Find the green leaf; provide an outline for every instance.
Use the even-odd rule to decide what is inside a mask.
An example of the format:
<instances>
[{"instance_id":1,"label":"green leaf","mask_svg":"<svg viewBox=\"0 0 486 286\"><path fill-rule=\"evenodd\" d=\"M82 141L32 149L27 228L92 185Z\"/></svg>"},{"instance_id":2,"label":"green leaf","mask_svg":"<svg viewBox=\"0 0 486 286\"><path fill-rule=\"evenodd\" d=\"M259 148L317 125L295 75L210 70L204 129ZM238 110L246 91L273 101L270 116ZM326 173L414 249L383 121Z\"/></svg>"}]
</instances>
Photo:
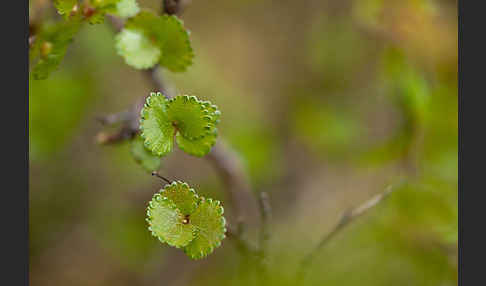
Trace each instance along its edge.
<instances>
[{"instance_id":1,"label":"green leaf","mask_svg":"<svg viewBox=\"0 0 486 286\"><path fill-rule=\"evenodd\" d=\"M162 48L163 52L160 63L163 66L174 72L182 72L186 70L188 66L192 65L192 61L194 56L189 37L189 32L183 27L183 22L174 15L169 16L163 15L162 17L166 23L166 40Z\"/></svg>"},{"instance_id":2,"label":"green leaf","mask_svg":"<svg viewBox=\"0 0 486 286\"><path fill-rule=\"evenodd\" d=\"M54 5L57 10L59 14L63 15L66 19L68 18L70 14L73 10L76 5L78 5L78 0L54 0Z\"/></svg>"},{"instance_id":3,"label":"green leaf","mask_svg":"<svg viewBox=\"0 0 486 286\"><path fill-rule=\"evenodd\" d=\"M160 194L155 194L153 198L149 203L147 210L147 221L149 224L149 229L152 233L152 235L158 238L161 242L165 242L170 245L178 248L183 247L193 240L194 236L194 226L188 223L185 217L176 206L175 204L166 197L164 197Z\"/></svg>"},{"instance_id":4,"label":"green leaf","mask_svg":"<svg viewBox=\"0 0 486 286\"><path fill-rule=\"evenodd\" d=\"M142 111L142 116L140 124L141 134L145 141L145 145L155 154L162 156L166 154L172 150L173 140L175 134L178 145L181 149L189 154L196 156L203 156L209 152L216 141L217 135L216 125L219 121L220 113L216 106L207 101L200 101L194 96L178 96L172 99L168 100L161 96L160 93L152 93Z\"/></svg>"},{"instance_id":5,"label":"green leaf","mask_svg":"<svg viewBox=\"0 0 486 286\"><path fill-rule=\"evenodd\" d=\"M142 167L148 171L152 171L160 169L161 160L160 158L152 154L152 152L145 147L143 140L140 136L138 136L132 140L130 149L133 156L136 162L140 164Z\"/></svg>"},{"instance_id":6,"label":"green leaf","mask_svg":"<svg viewBox=\"0 0 486 286\"><path fill-rule=\"evenodd\" d=\"M153 93L147 98L146 103L141 112L141 118L140 125L141 135L144 140L145 146L155 154L159 156L163 156L171 151L173 147L173 137L176 130L168 118L166 107L167 100L162 96L160 92L156 93Z\"/></svg>"},{"instance_id":7,"label":"green leaf","mask_svg":"<svg viewBox=\"0 0 486 286\"><path fill-rule=\"evenodd\" d=\"M216 105L213 104L209 101L201 101L201 102L204 107L204 108L208 110L209 114L212 118L212 121L215 126L220 121L220 117L221 113Z\"/></svg>"},{"instance_id":8,"label":"green leaf","mask_svg":"<svg viewBox=\"0 0 486 286\"><path fill-rule=\"evenodd\" d=\"M211 104L211 102L207 101L201 101L203 107L207 110L207 114L211 117L210 131L205 136L198 139L189 140L189 139L184 138L179 132L176 136L176 141L178 145L182 150L191 155L196 156L202 157L209 152L216 142L217 136L217 129L215 126L219 123L221 114L216 105Z\"/></svg>"},{"instance_id":9,"label":"green leaf","mask_svg":"<svg viewBox=\"0 0 486 286\"><path fill-rule=\"evenodd\" d=\"M117 4L116 5L116 10L115 14L122 18L129 18L134 16L138 13L139 13L140 9L136 0L119 0Z\"/></svg>"},{"instance_id":10,"label":"green leaf","mask_svg":"<svg viewBox=\"0 0 486 286\"><path fill-rule=\"evenodd\" d=\"M189 215L194 212L197 206L199 200L198 196L194 190L194 189L190 188L188 184L178 181L167 185L161 191L161 195L166 197L172 201L181 212L184 215Z\"/></svg>"},{"instance_id":11,"label":"green leaf","mask_svg":"<svg viewBox=\"0 0 486 286\"><path fill-rule=\"evenodd\" d=\"M182 96L178 96L170 99L167 104L167 112L169 120L171 121L181 135L189 140L195 140L205 137L212 129L213 119L210 114L210 113L198 99L194 96L189 96L186 95Z\"/></svg>"},{"instance_id":12,"label":"green leaf","mask_svg":"<svg viewBox=\"0 0 486 286\"><path fill-rule=\"evenodd\" d=\"M36 37L35 41L29 52L30 64L32 67L32 74L35 79L46 79L50 73L57 69L65 55L68 47L81 26L81 22L80 18L72 18L68 21L62 21L52 25L45 26Z\"/></svg>"},{"instance_id":13,"label":"green leaf","mask_svg":"<svg viewBox=\"0 0 486 286\"><path fill-rule=\"evenodd\" d=\"M178 19L175 15L166 15L158 16L152 13L145 11L139 13L134 17L129 19L124 28L134 30L143 31L146 37L152 41L160 50L159 64L174 72L180 72L184 71L192 64L192 60L194 56L189 38L189 32L184 27L182 21Z\"/></svg>"},{"instance_id":14,"label":"green leaf","mask_svg":"<svg viewBox=\"0 0 486 286\"><path fill-rule=\"evenodd\" d=\"M193 214L191 214L189 219L191 225L194 225L196 232L196 236L184 249L186 254L193 259L199 259L204 257L213 252L214 248L219 247L222 241L225 237L226 228L225 227L226 223L223 216L224 210L219 201L210 199L201 198L201 201L198 207Z\"/></svg>"},{"instance_id":15,"label":"green leaf","mask_svg":"<svg viewBox=\"0 0 486 286\"><path fill-rule=\"evenodd\" d=\"M185 138L179 133L176 136L176 141L180 149L189 154L195 156L201 157L207 154L215 144L217 136L217 129L214 128L210 134L206 136L196 140L189 140Z\"/></svg>"},{"instance_id":16,"label":"green leaf","mask_svg":"<svg viewBox=\"0 0 486 286\"><path fill-rule=\"evenodd\" d=\"M138 30L124 29L115 36L115 46L118 54L123 57L127 64L138 69L146 69L154 66L158 62L161 53L160 49L145 36L144 33Z\"/></svg>"}]
</instances>

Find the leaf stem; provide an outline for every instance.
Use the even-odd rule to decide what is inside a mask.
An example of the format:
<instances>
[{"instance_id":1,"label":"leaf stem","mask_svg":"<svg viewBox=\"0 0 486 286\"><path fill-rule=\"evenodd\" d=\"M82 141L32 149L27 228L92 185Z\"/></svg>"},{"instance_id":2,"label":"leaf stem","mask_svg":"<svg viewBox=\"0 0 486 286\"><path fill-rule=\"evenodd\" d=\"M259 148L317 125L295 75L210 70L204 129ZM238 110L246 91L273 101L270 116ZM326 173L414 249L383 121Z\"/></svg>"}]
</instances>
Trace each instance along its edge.
<instances>
[{"instance_id":1,"label":"leaf stem","mask_svg":"<svg viewBox=\"0 0 486 286\"><path fill-rule=\"evenodd\" d=\"M153 171L152 174L152 176L155 176L163 180L169 184L170 184L173 182L160 175L157 171Z\"/></svg>"}]
</instances>

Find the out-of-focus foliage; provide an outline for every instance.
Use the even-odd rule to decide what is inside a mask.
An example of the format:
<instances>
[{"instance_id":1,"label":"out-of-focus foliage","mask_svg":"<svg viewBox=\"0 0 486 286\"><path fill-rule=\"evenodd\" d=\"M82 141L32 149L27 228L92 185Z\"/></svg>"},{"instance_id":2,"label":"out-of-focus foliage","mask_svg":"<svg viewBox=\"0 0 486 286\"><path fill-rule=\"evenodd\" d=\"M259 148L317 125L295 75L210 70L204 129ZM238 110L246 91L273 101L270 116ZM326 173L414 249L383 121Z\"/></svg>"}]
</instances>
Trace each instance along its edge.
<instances>
[{"instance_id":1,"label":"out-of-focus foliage","mask_svg":"<svg viewBox=\"0 0 486 286\"><path fill-rule=\"evenodd\" d=\"M115 52L115 33L106 20L103 25L84 25L59 67L45 81L29 81L30 183L30 276L33 285L154 285L162 283L169 285L406 285L432 286L457 284L457 18L455 1L422 0L298 1L215 1L192 1L183 12L184 27L191 30L191 43L196 55L185 73L173 73L167 68L160 69L168 89L175 94L190 94L216 102L223 115L217 132L240 156L255 191L265 190L269 193L273 211L266 272L262 274L253 259L240 255L231 238L202 261L192 261L182 251L161 244L146 231L146 202L163 186L135 163L130 154L130 144L102 147L94 144L95 134L102 129L95 117L124 110L154 90L141 71L129 67ZM229 219L233 210L221 179L209 163L176 149L163 158L159 172L172 180L188 181L201 196L222 200ZM300 261L337 222L341 213L380 192L398 176L408 183L395 191L375 208L349 225L316 254L316 262L310 266L305 281L295 281L295 273ZM47 3L43 20L64 21L48 0L31 0L31 16L40 15L36 8L39 3ZM140 0L138 6L160 11L161 0ZM248 226L248 238L252 240L257 227Z\"/></svg>"},{"instance_id":2,"label":"out-of-focus foliage","mask_svg":"<svg viewBox=\"0 0 486 286\"><path fill-rule=\"evenodd\" d=\"M159 48L154 44L148 38L144 36L143 32L135 30L123 29L116 37L116 47L118 54L122 56L125 60L127 64L136 68L141 69L145 69L154 66L158 62L161 53Z\"/></svg>"},{"instance_id":3,"label":"out-of-focus foliage","mask_svg":"<svg viewBox=\"0 0 486 286\"><path fill-rule=\"evenodd\" d=\"M33 80L29 80L29 127L30 149L30 159L33 160L45 158L54 154L69 140L76 135L81 120L86 113L93 96L92 80L88 74L71 73L65 70L63 73L58 73L51 78L49 82Z\"/></svg>"},{"instance_id":4,"label":"out-of-focus foliage","mask_svg":"<svg viewBox=\"0 0 486 286\"><path fill-rule=\"evenodd\" d=\"M121 0L117 2L116 11L116 15L121 17L124 18L129 18L135 16L140 10L140 9L136 0Z\"/></svg>"},{"instance_id":5,"label":"out-of-focus foliage","mask_svg":"<svg viewBox=\"0 0 486 286\"><path fill-rule=\"evenodd\" d=\"M66 53L68 47L79 30L81 25L81 18L73 18L72 20L61 21L55 24L46 24L36 36L34 43L30 49L29 54L30 63L32 67L31 73L34 79L46 79L52 71L54 71L59 65Z\"/></svg>"},{"instance_id":6,"label":"out-of-focus foliage","mask_svg":"<svg viewBox=\"0 0 486 286\"><path fill-rule=\"evenodd\" d=\"M350 111L335 105L323 102L315 98L309 97L302 97L298 99L293 115L293 131L297 134L299 139L317 153L327 157L337 157L342 160L345 156L356 156L357 148L358 138L363 135L362 127L359 120L355 118Z\"/></svg>"}]
</instances>

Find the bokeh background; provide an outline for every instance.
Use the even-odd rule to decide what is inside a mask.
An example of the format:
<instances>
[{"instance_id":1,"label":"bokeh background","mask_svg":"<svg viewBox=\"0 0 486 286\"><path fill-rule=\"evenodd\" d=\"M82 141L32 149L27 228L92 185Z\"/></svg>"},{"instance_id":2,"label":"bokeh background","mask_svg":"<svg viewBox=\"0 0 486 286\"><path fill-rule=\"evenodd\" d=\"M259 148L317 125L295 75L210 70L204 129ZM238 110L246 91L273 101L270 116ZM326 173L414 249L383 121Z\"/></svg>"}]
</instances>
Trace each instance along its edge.
<instances>
[{"instance_id":1,"label":"bokeh background","mask_svg":"<svg viewBox=\"0 0 486 286\"><path fill-rule=\"evenodd\" d=\"M267 257L268 272L263 282L250 259L239 253L229 238L205 260L192 261L181 251L159 243L147 230L144 213L147 203L163 184L141 168L130 155L128 142L111 146L99 146L95 139L97 133L105 129L96 117L128 109L138 99L151 91L152 86L140 72L127 66L115 52L113 31L108 23L84 27L71 46L60 68L45 81L29 81L30 185L30 285L78 285L372 285L423 285L444 286L457 284L457 162L457 10L455 0L338 0L272 1L268 0L208 1L193 0L185 9L182 18L191 35L195 56L194 64L182 75L161 71L172 90L210 100L223 112L219 132L238 153L250 178L253 192L267 191L273 208ZM169 178L185 180L201 194L221 200L228 214L232 212L221 178L207 161L176 151L163 160L160 172ZM300 262L335 225L343 211L356 206L402 180L407 181L376 207L345 228L318 252L305 280L296 281L294 277ZM140 6L160 9L160 1L138 0ZM48 2L44 17L50 19L58 17ZM256 227L249 226L248 239L253 242ZM45 4L46 0L30 0L31 7Z\"/></svg>"}]
</instances>

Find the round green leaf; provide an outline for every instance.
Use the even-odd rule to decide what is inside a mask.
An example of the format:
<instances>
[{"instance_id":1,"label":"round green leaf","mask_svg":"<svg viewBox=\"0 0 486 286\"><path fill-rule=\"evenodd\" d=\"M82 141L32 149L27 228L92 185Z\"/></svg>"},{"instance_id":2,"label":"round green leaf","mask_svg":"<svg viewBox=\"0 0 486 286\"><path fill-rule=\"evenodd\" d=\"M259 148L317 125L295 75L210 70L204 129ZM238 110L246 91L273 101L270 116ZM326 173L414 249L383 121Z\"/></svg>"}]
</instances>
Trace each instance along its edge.
<instances>
[{"instance_id":1,"label":"round green leaf","mask_svg":"<svg viewBox=\"0 0 486 286\"><path fill-rule=\"evenodd\" d=\"M115 46L118 54L123 57L127 64L138 69L146 69L155 65L158 61L162 51L152 42L148 39L142 31L131 29L123 29L115 38Z\"/></svg>"},{"instance_id":2,"label":"round green leaf","mask_svg":"<svg viewBox=\"0 0 486 286\"><path fill-rule=\"evenodd\" d=\"M185 217L176 206L176 205L167 198L162 196L159 194L155 194L153 198L149 203L147 210L147 221L149 224L149 229L155 237L157 237L161 242L165 242L170 245L178 248L186 246L194 237L194 226L188 223Z\"/></svg>"},{"instance_id":3,"label":"round green leaf","mask_svg":"<svg viewBox=\"0 0 486 286\"><path fill-rule=\"evenodd\" d=\"M141 112L141 118L140 125L141 135L144 140L144 145L156 155L162 156L170 152L173 147L173 137L176 130L168 118L166 107L166 99L160 93L153 93L148 97L145 105Z\"/></svg>"},{"instance_id":4,"label":"round green leaf","mask_svg":"<svg viewBox=\"0 0 486 286\"><path fill-rule=\"evenodd\" d=\"M152 154L152 152L145 147L143 139L139 136L132 140L130 149L132 155L137 163L139 163L142 167L148 171L152 171L160 169L161 160L160 158Z\"/></svg>"},{"instance_id":5,"label":"round green leaf","mask_svg":"<svg viewBox=\"0 0 486 286\"><path fill-rule=\"evenodd\" d=\"M178 181L167 185L161 191L161 195L167 198L173 202L183 215L189 215L194 212L197 206L199 200L198 196L194 190L194 189L190 188L188 184Z\"/></svg>"},{"instance_id":6,"label":"round green leaf","mask_svg":"<svg viewBox=\"0 0 486 286\"><path fill-rule=\"evenodd\" d=\"M192 60L194 56L189 38L189 32L184 29L182 21L178 19L175 15L166 15L158 16L147 11L139 12L135 17L129 19L125 26L128 29L134 29L143 31L143 33L157 45L160 50L161 56L159 60L159 64L174 72L180 72L184 71L192 64Z\"/></svg>"},{"instance_id":7,"label":"round green leaf","mask_svg":"<svg viewBox=\"0 0 486 286\"><path fill-rule=\"evenodd\" d=\"M190 224L194 226L196 234L194 238L184 249L186 254L193 259L199 259L204 257L211 253L215 248L220 246L222 241L225 237L226 228L225 227L226 222L223 216L224 210L219 201L210 199L201 198L201 201L195 212L190 215Z\"/></svg>"},{"instance_id":8,"label":"round green leaf","mask_svg":"<svg viewBox=\"0 0 486 286\"><path fill-rule=\"evenodd\" d=\"M189 32L183 27L183 22L174 15L169 16L164 14L162 17L166 24L166 40L162 48L164 56L161 57L160 64L165 67L174 72L184 72L190 64L191 66L194 55L189 38Z\"/></svg>"},{"instance_id":9,"label":"round green leaf","mask_svg":"<svg viewBox=\"0 0 486 286\"><path fill-rule=\"evenodd\" d=\"M200 101L194 96L189 96L186 95L182 96L178 96L169 100L167 106L167 113L169 119L177 129L182 136L189 140L194 140L199 139L209 134L212 129L212 125L213 119Z\"/></svg>"}]
</instances>

